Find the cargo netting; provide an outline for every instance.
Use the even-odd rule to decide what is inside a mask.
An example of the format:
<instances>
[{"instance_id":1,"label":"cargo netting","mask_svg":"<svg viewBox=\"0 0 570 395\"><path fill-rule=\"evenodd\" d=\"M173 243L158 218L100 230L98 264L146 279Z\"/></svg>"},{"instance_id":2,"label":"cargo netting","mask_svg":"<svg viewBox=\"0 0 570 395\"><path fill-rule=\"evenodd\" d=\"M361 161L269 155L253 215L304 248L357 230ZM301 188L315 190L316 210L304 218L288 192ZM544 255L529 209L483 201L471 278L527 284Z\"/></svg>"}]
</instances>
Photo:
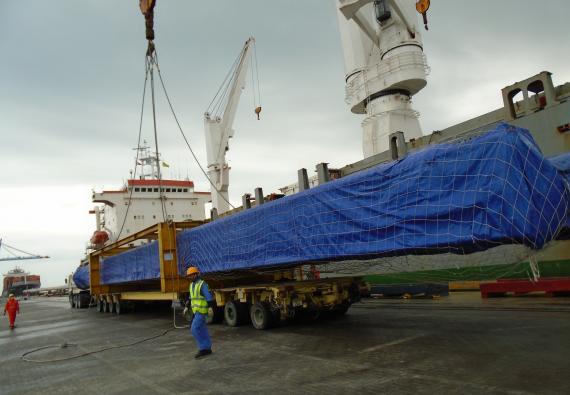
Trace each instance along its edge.
<instances>
[{"instance_id":1,"label":"cargo netting","mask_svg":"<svg viewBox=\"0 0 570 395\"><path fill-rule=\"evenodd\" d=\"M290 196L264 204L180 233L177 237L179 272L183 273L191 264L210 276L228 277L245 270L267 272L288 267L300 266L316 270L325 275L371 274L516 264L525 260L532 260L546 248L566 241L560 241L568 228L570 188L563 172L543 156L528 131L501 123L494 130L479 136L431 146L409 154L398 161L380 165ZM159 277L158 251L153 243L105 260L102 269L102 283L125 282Z\"/></svg>"}]
</instances>

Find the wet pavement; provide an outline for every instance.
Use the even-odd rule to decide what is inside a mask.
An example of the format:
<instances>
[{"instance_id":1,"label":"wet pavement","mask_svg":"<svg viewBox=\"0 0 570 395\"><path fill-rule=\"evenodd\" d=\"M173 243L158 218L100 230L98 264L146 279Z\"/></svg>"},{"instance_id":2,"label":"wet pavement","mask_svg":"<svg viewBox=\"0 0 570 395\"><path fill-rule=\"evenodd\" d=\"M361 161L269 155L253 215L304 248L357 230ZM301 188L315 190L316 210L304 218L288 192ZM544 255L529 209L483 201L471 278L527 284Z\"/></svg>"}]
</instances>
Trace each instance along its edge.
<instances>
[{"instance_id":1,"label":"wet pavement","mask_svg":"<svg viewBox=\"0 0 570 395\"><path fill-rule=\"evenodd\" d=\"M570 394L570 358L570 298L524 297L481 300L478 293L455 293L438 300L369 299L352 307L347 314L339 319L300 323L259 332L249 326L231 328L220 325L210 326L214 354L201 360L193 359L196 348L188 329L174 329L169 308L119 316L97 312L93 309L70 309L66 298L40 298L21 302L22 315L18 317L15 331L9 332L7 319L0 320L0 395L38 392L45 394L80 394L267 393L344 394L348 393L429 394L438 393L485 394ZM55 346L26 355L31 359L44 362L27 362L22 359L23 353L51 345ZM109 350L63 361L53 361L103 349ZM136 342L133 346L116 348Z\"/></svg>"}]
</instances>

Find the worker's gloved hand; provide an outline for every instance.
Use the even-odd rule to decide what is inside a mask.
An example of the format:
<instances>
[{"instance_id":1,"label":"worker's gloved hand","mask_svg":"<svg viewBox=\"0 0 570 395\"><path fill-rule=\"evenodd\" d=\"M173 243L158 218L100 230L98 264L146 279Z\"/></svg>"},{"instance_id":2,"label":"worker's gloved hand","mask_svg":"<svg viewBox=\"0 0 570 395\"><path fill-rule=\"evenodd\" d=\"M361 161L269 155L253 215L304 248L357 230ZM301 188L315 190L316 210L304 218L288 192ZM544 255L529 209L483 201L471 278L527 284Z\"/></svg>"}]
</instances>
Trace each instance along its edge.
<instances>
[{"instance_id":1,"label":"worker's gloved hand","mask_svg":"<svg viewBox=\"0 0 570 395\"><path fill-rule=\"evenodd\" d=\"M215 303L212 299L212 301L207 301L208 305L209 308L213 308L216 307Z\"/></svg>"},{"instance_id":2,"label":"worker's gloved hand","mask_svg":"<svg viewBox=\"0 0 570 395\"><path fill-rule=\"evenodd\" d=\"M183 311L183 316L185 316L186 315L188 311L188 307L185 307Z\"/></svg>"}]
</instances>

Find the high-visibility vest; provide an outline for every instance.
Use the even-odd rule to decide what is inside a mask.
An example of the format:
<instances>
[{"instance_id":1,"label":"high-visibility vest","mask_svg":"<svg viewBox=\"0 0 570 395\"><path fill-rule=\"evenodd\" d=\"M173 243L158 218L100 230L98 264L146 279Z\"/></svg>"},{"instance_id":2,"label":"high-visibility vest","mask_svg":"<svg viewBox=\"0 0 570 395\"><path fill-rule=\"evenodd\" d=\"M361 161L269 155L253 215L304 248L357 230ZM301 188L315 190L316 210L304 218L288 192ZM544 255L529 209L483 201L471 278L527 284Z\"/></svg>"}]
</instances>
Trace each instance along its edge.
<instances>
[{"instance_id":1,"label":"high-visibility vest","mask_svg":"<svg viewBox=\"0 0 570 395\"><path fill-rule=\"evenodd\" d=\"M203 279L198 281L191 283L189 289L191 301L191 306L193 313L208 314L208 304L205 298L201 293L201 288L204 283Z\"/></svg>"}]
</instances>

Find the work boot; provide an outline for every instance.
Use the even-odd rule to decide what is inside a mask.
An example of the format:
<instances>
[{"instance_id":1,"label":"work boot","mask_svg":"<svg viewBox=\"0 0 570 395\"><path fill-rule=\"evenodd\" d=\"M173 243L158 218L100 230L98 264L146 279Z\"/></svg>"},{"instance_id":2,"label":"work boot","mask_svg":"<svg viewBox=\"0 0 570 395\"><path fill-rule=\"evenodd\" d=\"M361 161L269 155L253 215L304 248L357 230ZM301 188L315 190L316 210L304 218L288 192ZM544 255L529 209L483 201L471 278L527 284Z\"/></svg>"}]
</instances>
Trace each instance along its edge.
<instances>
[{"instance_id":1,"label":"work boot","mask_svg":"<svg viewBox=\"0 0 570 395\"><path fill-rule=\"evenodd\" d=\"M200 350L195 356L196 359L212 354L212 353L211 349L203 349L205 350Z\"/></svg>"}]
</instances>

